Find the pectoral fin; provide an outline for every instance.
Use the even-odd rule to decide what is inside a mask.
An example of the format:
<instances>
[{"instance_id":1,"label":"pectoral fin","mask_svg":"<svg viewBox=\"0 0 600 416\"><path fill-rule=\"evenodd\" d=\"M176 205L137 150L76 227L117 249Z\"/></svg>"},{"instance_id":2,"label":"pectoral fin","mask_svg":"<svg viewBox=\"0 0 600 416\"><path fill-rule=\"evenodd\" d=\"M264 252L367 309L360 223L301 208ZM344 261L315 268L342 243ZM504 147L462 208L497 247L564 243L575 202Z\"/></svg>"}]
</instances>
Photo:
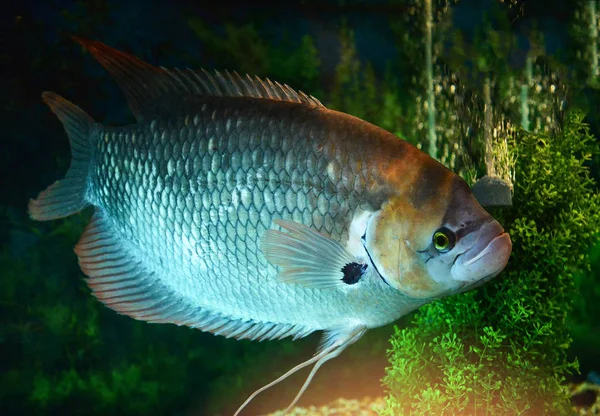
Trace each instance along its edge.
<instances>
[{"instance_id":1,"label":"pectoral fin","mask_svg":"<svg viewBox=\"0 0 600 416\"><path fill-rule=\"evenodd\" d=\"M261 242L261 249L267 260L281 269L277 277L282 282L299 284L314 288L331 288L340 287L357 283L366 270L368 265L358 262L356 258L347 252L341 244L327 236L302 224L281 219L273 221L287 232L271 229L267 231Z\"/></svg>"}]
</instances>

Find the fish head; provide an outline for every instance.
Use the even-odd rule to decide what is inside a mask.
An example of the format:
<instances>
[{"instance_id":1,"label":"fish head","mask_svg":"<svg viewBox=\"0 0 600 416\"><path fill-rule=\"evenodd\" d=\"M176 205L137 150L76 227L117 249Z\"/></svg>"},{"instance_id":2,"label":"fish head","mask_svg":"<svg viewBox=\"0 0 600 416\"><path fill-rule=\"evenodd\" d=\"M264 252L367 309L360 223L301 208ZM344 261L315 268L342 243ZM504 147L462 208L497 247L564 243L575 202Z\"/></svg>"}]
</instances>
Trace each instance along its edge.
<instances>
[{"instance_id":1,"label":"fish head","mask_svg":"<svg viewBox=\"0 0 600 416\"><path fill-rule=\"evenodd\" d=\"M391 199L370 219L365 236L365 248L381 277L390 285L410 297L421 299L437 298L470 290L490 280L499 274L507 264L512 248L510 237L503 228L477 201L465 181L449 172L448 177L441 181L433 196L423 199L398 196Z\"/></svg>"}]
</instances>

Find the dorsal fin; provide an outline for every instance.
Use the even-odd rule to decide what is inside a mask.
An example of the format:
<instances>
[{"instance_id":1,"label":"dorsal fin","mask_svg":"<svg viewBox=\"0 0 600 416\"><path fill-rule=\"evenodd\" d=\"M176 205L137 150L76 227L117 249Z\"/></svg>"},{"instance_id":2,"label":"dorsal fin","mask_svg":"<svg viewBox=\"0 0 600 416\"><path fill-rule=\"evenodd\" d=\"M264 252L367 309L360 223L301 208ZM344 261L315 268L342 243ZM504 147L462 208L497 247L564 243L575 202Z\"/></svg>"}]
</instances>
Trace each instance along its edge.
<instances>
[{"instance_id":1,"label":"dorsal fin","mask_svg":"<svg viewBox=\"0 0 600 416\"><path fill-rule=\"evenodd\" d=\"M231 73L227 71L221 72L216 71L212 74L205 70L177 69L169 69L153 66L135 57L110 47L100 42L74 37L76 41L89 50L92 54L117 82L127 98L130 108L139 122L160 101L169 96L176 96L187 97L192 96L251 97L302 103L314 106L323 106L319 100L300 91L297 91L286 85L249 75L243 77L235 72Z\"/></svg>"}]
</instances>

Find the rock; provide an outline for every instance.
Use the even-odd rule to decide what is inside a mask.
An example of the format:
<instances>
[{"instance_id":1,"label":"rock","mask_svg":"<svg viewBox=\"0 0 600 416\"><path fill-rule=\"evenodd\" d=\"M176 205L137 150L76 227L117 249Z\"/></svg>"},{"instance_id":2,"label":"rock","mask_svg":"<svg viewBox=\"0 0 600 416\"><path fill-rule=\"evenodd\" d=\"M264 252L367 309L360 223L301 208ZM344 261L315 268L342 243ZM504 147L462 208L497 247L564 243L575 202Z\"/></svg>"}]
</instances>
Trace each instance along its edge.
<instances>
[{"instance_id":1,"label":"rock","mask_svg":"<svg viewBox=\"0 0 600 416\"><path fill-rule=\"evenodd\" d=\"M570 390L571 402L577 415L591 416L600 414L600 386L589 381L585 381L578 384L570 384Z\"/></svg>"},{"instance_id":2,"label":"rock","mask_svg":"<svg viewBox=\"0 0 600 416\"><path fill-rule=\"evenodd\" d=\"M472 191L479 203L485 207L508 207L512 206L512 193L510 185L502 179L495 177L485 176L477 181L472 187Z\"/></svg>"}]
</instances>

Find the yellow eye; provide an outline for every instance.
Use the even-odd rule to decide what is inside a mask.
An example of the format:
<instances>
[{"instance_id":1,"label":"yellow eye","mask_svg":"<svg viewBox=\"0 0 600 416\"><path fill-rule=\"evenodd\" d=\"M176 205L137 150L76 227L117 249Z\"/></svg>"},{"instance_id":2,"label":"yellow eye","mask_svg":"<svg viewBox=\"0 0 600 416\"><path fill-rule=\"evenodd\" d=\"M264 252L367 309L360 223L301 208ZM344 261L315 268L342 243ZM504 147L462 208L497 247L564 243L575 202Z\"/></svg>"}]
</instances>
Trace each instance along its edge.
<instances>
[{"instance_id":1,"label":"yellow eye","mask_svg":"<svg viewBox=\"0 0 600 416\"><path fill-rule=\"evenodd\" d=\"M433 238L433 244L436 250L442 252L446 252L450 250L454 245L455 240L454 235L450 230L444 228L435 232Z\"/></svg>"}]
</instances>

